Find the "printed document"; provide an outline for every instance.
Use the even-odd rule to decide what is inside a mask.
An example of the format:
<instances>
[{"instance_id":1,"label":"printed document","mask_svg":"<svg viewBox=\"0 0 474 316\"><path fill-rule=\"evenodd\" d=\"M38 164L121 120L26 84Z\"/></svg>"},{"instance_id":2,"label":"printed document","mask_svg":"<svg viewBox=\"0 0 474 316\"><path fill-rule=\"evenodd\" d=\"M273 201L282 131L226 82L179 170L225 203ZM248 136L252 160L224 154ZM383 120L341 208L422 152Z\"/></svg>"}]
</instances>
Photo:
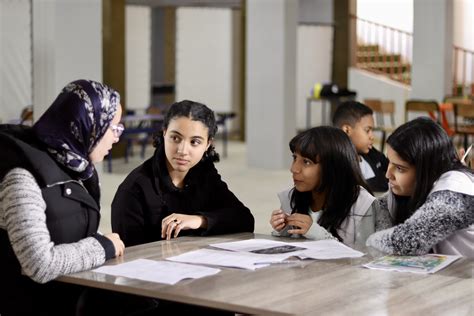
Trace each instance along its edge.
<instances>
[{"instance_id":1,"label":"printed document","mask_svg":"<svg viewBox=\"0 0 474 316\"><path fill-rule=\"evenodd\" d=\"M184 279L189 278L195 279L217 274L220 270L215 268L205 267L179 263L175 263L164 261L157 261L145 259L138 259L136 260L116 265L106 266L102 266L91 271L112 275L136 279L153 282L168 284L172 285Z\"/></svg>"},{"instance_id":2,"label":"printed document","mask_svg":"<svg viewBox=\"0 0 474 316\"><path fill-rule=\"evenodd\" d=\"M454 255L430 254L419 256L402 256L388 255L377 259L363 266L372 269L376 269L397 271L402 272L425 273L434 273L444 268L460 258L462 256Z\"/></svg>"},{"instance_id":3,"label":"printed document","mask_svg":"<svg viewBox=\"0 0 474 316\"><path fill-rule=\"evenodd\" d=\"M209 245L216 248L239 252L247 252L273 255L278 254L284 257L286 253L286 257L295 256L304 259L308 258L321 260L328 259L349 258L360 257L364 255L364 254L351 248L336 240L322 240L312 241L292 242L290 243L264 239L250 239L239 241L213 244Z\"/></svg>"}]
</instances>

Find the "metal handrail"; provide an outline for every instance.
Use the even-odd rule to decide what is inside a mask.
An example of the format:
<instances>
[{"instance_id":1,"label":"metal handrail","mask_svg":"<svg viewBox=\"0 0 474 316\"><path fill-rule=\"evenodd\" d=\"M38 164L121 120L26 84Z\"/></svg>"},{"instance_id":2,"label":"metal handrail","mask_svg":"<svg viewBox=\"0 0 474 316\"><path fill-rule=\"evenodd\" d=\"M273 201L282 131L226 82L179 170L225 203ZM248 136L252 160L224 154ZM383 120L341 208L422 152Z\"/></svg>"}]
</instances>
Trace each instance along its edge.
<instances>
[{"instance_id":1,"label":"metal handrail","mask_svg":"<svg viewBox=\"0 0 474 316\"><path fill-rule=\"evenodd\" d=\"M351 19L355 20L356 24L357 42L357 46L373 46L373 50L368 50L356 56L355 60L358 60L355 66L359 68L380 74L384 74L391 79L401 82L405 84L410 84L412 56L413 38L412 33L399 29L357 17L356 15L351 15ZM357 50L354 54L357 54Z\"/></svg>"},{"instance_id":2,"label":"metal handrail","mask_svg":"<svg viewBox=\"0 0 474 316\"><path fill-rule=\"evenodd\" d=\"M457 96L474 95L474 51L459 46L453 45L453 95Z\"/></svg>"}]
</instances>

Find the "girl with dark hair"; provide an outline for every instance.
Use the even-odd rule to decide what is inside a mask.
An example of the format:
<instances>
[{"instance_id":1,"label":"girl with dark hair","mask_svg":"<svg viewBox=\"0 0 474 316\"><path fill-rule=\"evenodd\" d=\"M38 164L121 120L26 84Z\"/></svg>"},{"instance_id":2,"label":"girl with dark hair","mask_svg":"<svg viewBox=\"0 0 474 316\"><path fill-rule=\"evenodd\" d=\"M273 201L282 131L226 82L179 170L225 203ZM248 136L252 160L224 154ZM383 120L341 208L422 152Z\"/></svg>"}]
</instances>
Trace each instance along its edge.
<instances>
[{"instance_id":1,"label":"girl with dark hair","mask_svg":"<svg viewBox=\"0 0 474 316\"><path fill-rule=\"evenodd\" d=\"M278 236L301 235L310 239L337 239L349 245L364 244L368 236L378 229L387 228L390 224L388 214L379 213L377 199L372 196L361 175L356 151L349 137L341 130L335 127L321 126L303 132L293 138L289 144L293 157L293 161L290 170L293 174L294 188L279 193L281 208L272 212L270 223L274 230L273 234Z\"/></svg>"},{"instance_id":2,"label":"girl with dark hair","mask_svg":"<svg viewBox=\"0 0 474 316\"><path fill-rule=\"evenodd\" d=\"M112 203L112 230L120 234L126 246L130 246L185 235L205 235L244 232L254 232L254 218L249 209L240 202L221 179L214 165L219 158L213 146L213 140L217 130L214 112L204 105L196 102L185 100L172 105L165 116L162 131L155 139L155 151L154 156L132 171L119 187Z\"/></svg>"},{"instance_id":3,"label":"girl with dark hair","mask_svg":"<svg viewBox=\"0 0 474 316\"><path fill-rule=\"evenodd\" d=\"M100 162L118 140L123 128L120 123L121 115L120 96L116 91L100 83L87 80L79 80L70 83L63 89L54 102L32 127L16 125L0 125L0 261L2 265L0 274L2 293L0 315L70 315L75 313L82 290L73 286L55 282L55 278L63 275L93 268L103 264L106 260L122 254L125 246L117 234L102 235L97 232L100 218L100 194L98 177L94 164Z\"/></svg>"},{"instance_id":4,"label":"girl with dark hair","mask_svg":"<svg viewBox=\"0 0 474 316\"><path fill-rule=\"evenodd\" d=\"M387 140L387 154L390 161L386 176L389 180L390 189L387 195L380 198L381 208L390 212L393 222L396 226L373 234L367 241L367 245L391 254L408 255L421 255L432 251L445 254L457 254L469 257L474 257L474 173L461 163L451 140L442 128L430 119L418 118L402 125L394 131Z\"/></svg>"}]
</instances>

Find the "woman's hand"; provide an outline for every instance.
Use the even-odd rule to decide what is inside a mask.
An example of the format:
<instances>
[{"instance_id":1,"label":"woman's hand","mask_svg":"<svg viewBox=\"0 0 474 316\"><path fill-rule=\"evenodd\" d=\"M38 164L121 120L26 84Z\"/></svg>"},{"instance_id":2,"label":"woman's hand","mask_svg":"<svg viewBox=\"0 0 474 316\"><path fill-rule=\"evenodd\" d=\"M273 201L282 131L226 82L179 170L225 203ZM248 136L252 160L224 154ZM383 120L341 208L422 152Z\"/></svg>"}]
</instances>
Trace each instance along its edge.
<instances>
[{"instance_id":1,"label":"woman's hand","mask_svg":"<svg viewBox=\"0 0 474 316\"><path fill-rule=\"evenodd\" d=\"M313 221L310 215L296 213L292 214L287 217L287 224L293 226L293 229L288 230L289 235L290 234L299 234L303 235L307 233L313 223Z\"/></svg>"},{"instance_id":2,"label":"woman's hand","mask_svg":"<svg viewBox=\"0 0 474 316\"><path fill-rule=\"evenodd\" d=\"M287 224L287 219L288 215L282 210L281 209L277 210L274 210L271 215L271 218L269 222L272 227L275 231L280 232Z\"/></svg>"},{"instance_id":3,"label":"woman's hand","mask_svg":"<svg viewBox=\"0 0 474 316\"><path fill-rule=\"evenodd\" d=\"M115 249L115 257L122 256L124 252L125 246L123 242L120 238L120 236L116 233L112 233L104 235L107 238L112 241L113 244Z\"/></svg>"},{"instance_id":4,"label":"woman's hand","mask_svg":"<svg viewBox=\"0 0 474 316\"><path fill-rule=\"evenodd\" d=\"M200 215L189 215L174 213L162 219L162 228L161 237L168 240L172 238L176 238L181 230L195 229L202 228L207 228L207 221L205 217Z\"/></svg>"}]
</instances>

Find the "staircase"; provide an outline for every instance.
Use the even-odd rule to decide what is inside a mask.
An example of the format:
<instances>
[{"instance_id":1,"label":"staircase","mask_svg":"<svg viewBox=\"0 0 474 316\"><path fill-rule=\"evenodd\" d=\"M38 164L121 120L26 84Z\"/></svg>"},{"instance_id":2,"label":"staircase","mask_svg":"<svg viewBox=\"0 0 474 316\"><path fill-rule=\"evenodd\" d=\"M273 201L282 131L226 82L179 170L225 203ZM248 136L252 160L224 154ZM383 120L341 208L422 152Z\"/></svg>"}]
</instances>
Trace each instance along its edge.
<instances>
[{"instance_id":1,"label":"staircase","mask_svg":"<svg viewBox=\"0 0 474 316\"><path fill-rule=\"evenodd\" d=\"M403 61L400 54L392 54L383 52L379 45L359 45L357 46L356 59L356 67L362 69L379 74L385 75L390 79L409 85L411 84L411 64L407 63Z\"/></svg>"}]
</instances>

